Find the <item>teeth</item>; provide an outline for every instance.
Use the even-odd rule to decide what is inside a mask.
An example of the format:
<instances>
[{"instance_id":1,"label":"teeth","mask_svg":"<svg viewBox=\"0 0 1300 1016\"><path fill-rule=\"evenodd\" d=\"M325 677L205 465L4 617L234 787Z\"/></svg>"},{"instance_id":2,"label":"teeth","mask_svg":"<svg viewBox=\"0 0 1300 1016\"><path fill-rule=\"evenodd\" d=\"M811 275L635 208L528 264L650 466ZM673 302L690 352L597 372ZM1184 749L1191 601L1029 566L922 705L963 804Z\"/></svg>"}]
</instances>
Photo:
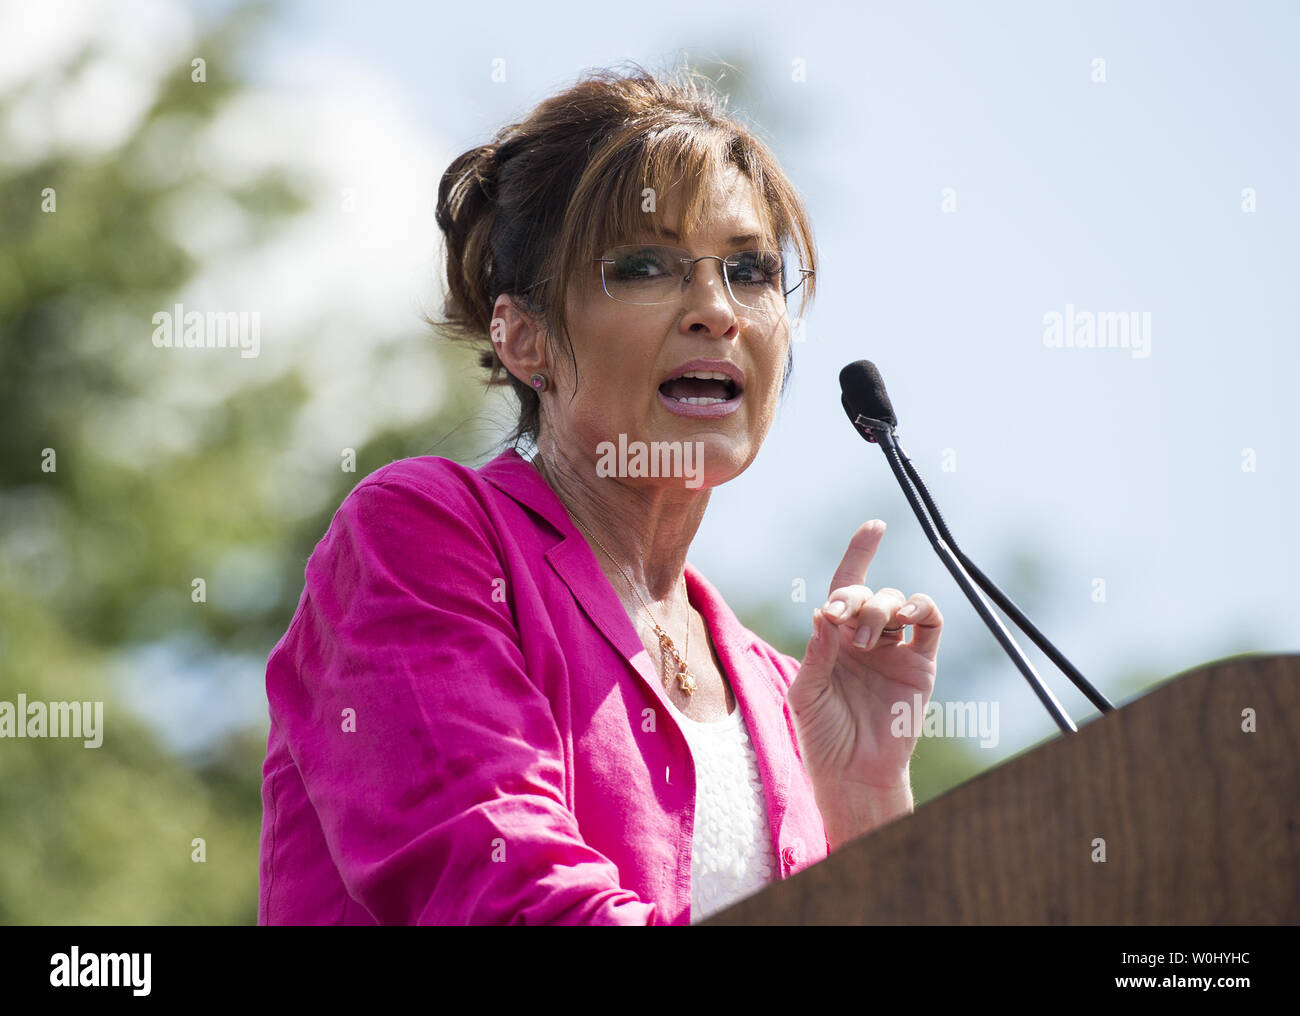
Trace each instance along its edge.
<instances>
[{"instance_id":1,"label":"teeth","mask_svg":"<svg viewBox=\"0 0 1300 1016\"><path fill-rule=\"evenodd\" d=\"M729 400L718 398L699 397L701 398L675 398L674 401L694 405L711 405L723 403Z\"/></svg>"},{"instance_id":2,"label":"teeth","mask_svg":"<svg viewBox=\"0 0 1300 1016\"><path fill-rule=\"evenodd\" d=\"M680 376L691 378L726 381L729 380L728 375L717 371L690 371Z\"/></svg>"}]
</instances>

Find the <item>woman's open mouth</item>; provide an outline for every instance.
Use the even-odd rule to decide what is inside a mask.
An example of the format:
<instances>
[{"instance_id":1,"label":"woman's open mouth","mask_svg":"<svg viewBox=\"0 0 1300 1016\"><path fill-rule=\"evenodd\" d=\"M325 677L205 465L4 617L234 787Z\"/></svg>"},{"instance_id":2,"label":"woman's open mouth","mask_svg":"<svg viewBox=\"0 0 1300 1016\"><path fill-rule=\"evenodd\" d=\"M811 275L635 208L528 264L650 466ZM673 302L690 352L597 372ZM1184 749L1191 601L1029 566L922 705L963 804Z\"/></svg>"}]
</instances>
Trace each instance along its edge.
<instances>
[{"instance_id":1,"label":"woman's open mouth","mask_svg":"<svg viewBox=\"0 0 1300 1016\"><path fill-rule=\"evenodd\" d=\"M661 384L658 389L659 400L672 412L679 415L713 417L727 415L738 408L743 392L742 386L722 371L690 370Z\"/></svg>"}]
</instances>

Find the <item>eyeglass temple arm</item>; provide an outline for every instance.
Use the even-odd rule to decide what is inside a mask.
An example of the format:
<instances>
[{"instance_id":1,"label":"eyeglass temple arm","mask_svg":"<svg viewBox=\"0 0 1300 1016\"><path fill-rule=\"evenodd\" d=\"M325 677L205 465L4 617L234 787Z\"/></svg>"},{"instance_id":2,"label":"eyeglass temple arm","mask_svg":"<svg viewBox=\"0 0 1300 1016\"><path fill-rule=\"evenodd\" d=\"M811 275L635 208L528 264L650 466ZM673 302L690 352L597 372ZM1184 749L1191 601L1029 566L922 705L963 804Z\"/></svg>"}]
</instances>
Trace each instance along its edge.
<instances>
[{"instance_id":1,"label":"eyeglass temple arm","mask_svg":"<svg viewBox=\"0 0 1300 1016\"><path fill-rule=\"evenodd\" d=\"M800 267L798 270L800 273L800 281L783 295L788 296L795 291L806 281L808 277L815 274L815 270Z\"/></svg>"}]
</instances>

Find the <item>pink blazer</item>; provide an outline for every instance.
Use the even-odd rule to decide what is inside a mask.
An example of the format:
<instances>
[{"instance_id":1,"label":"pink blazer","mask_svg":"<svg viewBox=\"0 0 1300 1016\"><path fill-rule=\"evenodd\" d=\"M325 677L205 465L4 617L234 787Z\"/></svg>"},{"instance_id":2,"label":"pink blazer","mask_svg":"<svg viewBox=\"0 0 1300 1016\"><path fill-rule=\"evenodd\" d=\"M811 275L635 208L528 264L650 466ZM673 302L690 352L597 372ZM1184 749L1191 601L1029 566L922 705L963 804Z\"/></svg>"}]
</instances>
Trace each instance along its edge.
<instances>
[{"instance_id":1,"label":"pink blazer","mask_svg":"<svg viewBox=\"0 0 1300 1016\"><path fill-rule=\"evenodd\" d=\"M269 655L266 680L271 726L263 772L258 924L689 924L695 776L691 752L662 691L658 660L651 659L593 552L548 484L513 448L476 470L436 456L399 460L366 477L345 499L306 565L305 588L288 630ZM756 750L780 879L828 856L828 843L784 698L800 664L745 629L711 584L688 562L685 573L689 598L706 622Z\"/></svg>"}]
</instances>

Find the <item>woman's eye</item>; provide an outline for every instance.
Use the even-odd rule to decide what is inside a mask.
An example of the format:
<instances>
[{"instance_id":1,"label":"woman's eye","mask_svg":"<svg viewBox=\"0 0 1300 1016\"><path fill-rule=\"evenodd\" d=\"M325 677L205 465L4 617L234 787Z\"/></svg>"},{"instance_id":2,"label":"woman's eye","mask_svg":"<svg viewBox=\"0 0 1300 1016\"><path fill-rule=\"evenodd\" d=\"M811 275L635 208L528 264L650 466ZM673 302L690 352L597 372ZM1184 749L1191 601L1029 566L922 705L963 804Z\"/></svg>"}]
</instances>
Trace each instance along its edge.
<instances>
[{"instance_id":1,"label":"woman's eye","mask_svg":"<svg viewBox=\"0 0 1300 1016\"><path fill-rule=\"evenodd\" d=\"M626 255L617 258L613 267L616 274L620 279L629 280L640 278L652 278L663 274L666 270L661 257L651 250L634 254Z\"/></svg>"},{"instance_id":2,"label":"woman's eye","mask_svg":"<svg viewBox=\"0 0 1300 1016\"><path fill-rule=\"evenodd\" d=\"M759 252L746 252L734 257L729 265L729 277L732 282L751 285L769 285L779 281L781 274L781 264L779 258Z\"/></svg>"}]
</instances>

